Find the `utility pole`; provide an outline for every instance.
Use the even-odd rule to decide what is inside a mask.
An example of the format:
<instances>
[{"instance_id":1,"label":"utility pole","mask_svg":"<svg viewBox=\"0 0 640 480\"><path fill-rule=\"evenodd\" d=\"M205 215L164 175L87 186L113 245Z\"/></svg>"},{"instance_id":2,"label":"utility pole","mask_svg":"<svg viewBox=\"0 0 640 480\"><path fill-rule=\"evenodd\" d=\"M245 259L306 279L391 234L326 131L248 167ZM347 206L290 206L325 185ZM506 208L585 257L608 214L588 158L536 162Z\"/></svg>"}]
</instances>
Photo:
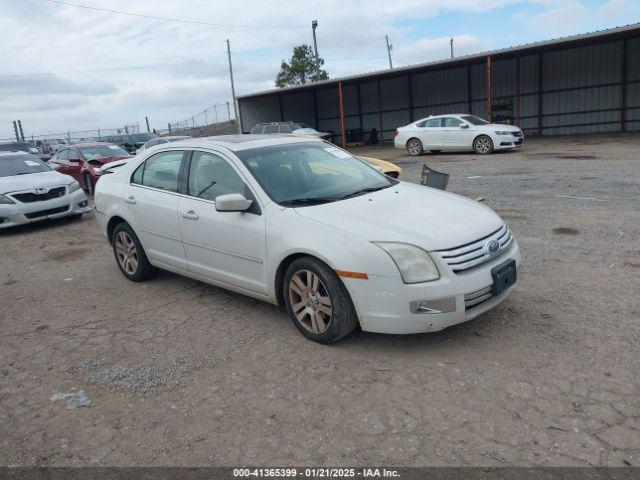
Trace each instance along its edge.
<instances>
[{"instance_id":1,"label":"utility pole","mask_svg":"<svg viewBox=\"0 0 640 480\"><path fill-rule=\"evenodd\" d=\"M318 81L320 77L320 68L318 50L317 46L316 31L317 26L318 28L318 24L317 20L313 20L312 23L312 27L313 39L315 56L316 70L316 81Z\"/></svg>"},{"instance_id":2,"label":"utility pole","mask_svg":"<svg viewBox=\"0 0 640 480\"><path fill-rule=\"evenodd\" d=\"M228 119L230 122L231 117L230 116L230 106L228 100L226 103L228 115Z\"/></svg>"},{"instance_id":3,"label":"utility pole","mask_svg":"<svg viewBox=\"0 0 640 480\"><path fill-rule=\"evenodd\" d=\"M24 136L23 129L22 125L21 120L18 120L18 126L21 139L22 142L25 142L25 138Z\"/></svg>"},{"instance_id":4,"label":"utility pole","mask_svg":"<svg viewBox=\"0 0 640 480\"><path fill-rule=\"evenodd\" d=\"M454 58L454 51L453 47L454 39L452 38L450 38L450 52L451 58Z\"/></svg>"},{"instance_id":5,"label":"utility pole","mask_svg":"<svg viewBox=\"0 0 640 480\"><path fill-rule=\"evenodd\" d=\"M242 128L238 119L237 109L236 102L236 97L234 83L232 64L231 58L230 45L229 39L226 40L227 46L229 67L231 86L233 102L234 110L234 115L238 129L238 133L242 134Z\"/></svg>"},{"instance_id":6,"label":"utility pole","mask_svg":"<svg viewBox=\"0 0 640 480\"><path fill-rule=\"evenodd\" d=\"M147 131L149 134L151 130L150 129L149 120L147 116L145 116Z\"/></svg>"},{"instance_id":7,"label":"utility pole","mask_svg":"<svg viewBox=\"0 0 640 480\"><path fill-rule=\"evenodd\" d=\"M17 123L14 119L13 123L14 133L15 131L16 142L20 142L20 140L18 130Z\"/></svg>"},{"instance_id":8,"label":"utility pole","mask_svg":"<svg viewBox=\"0 0 640 480\"><path fill-rule=\"evenodd\" d=\"M214 105L214 110L216 122L216 124L219 123L218 117L217 106L218 105Z\"/></svg>"},{"instance_id":9,"label":"utility pole","mask_svg":"<svg viewBox=\"0 0 640 480\"><path fill-rule=\"evenodd\" d=\"M391 55L391 51L393 47L393 45L389 43L389 40L388 35L385 35L387 50L389 62L390 69L393 69L392 59Z\"/></svg>"}]
</instances>

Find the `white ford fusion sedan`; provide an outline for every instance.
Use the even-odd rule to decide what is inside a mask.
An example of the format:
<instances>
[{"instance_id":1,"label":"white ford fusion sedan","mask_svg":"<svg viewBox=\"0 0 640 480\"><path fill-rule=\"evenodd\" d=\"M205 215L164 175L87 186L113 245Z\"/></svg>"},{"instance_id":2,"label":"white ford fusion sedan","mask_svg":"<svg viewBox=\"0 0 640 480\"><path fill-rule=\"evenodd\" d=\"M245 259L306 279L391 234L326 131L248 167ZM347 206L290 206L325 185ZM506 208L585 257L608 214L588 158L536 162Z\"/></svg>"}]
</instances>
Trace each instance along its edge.
<instances>
[{"instance_id":1,"label":"white ford fusion sedan","mask_svg":"<svg viewBox=\"0 0 640 480\"><path fill-rule=\"evenodd\" d=\"M81 217L83 213L92 211L88 201L78 182L68 175L64 175L52 169L45 163L33 155L23 152L0 152L0 229L6 228L43 220L65 217Z\"/></svg>"},{"instance_id":2,"label":"white ford fusion sedan","mask_svg":"<svg viewBox=\"0 0 640 480\"><path fill-rule=\"evenodd\" d=\"M424 118L396 130L394 140L394 146L399 149L406 149L410 155L415 156L422 155L426 150L436 153L440 151L473 151L478 154L489 154L496 150L507 150L521 147L524 141L523 132L519 127L501 124L492 124L483 119L476 116L464 114L450 114Z\"/></svg>"},{"instance_id":3,"label":"white ford fusion sedan","mask_svg":"<svg viewBox=\"0 0 640 480\"><path fill-rule=\"evenodd\" d=\"M98 224L112 246L119 270L130 280L142 281L161 268L285 307L294 325L309 339L330 344L351 332L358 325L365 331L403 334L436 331L471 319L501 303L513 289L520 260L518 246L504 221L487 207L460 196L389 178L349 153L321 140L291 136L237 135L185 140L151 148L102 178L95 189L95 211Z\"/></svg>"}]
</instances>

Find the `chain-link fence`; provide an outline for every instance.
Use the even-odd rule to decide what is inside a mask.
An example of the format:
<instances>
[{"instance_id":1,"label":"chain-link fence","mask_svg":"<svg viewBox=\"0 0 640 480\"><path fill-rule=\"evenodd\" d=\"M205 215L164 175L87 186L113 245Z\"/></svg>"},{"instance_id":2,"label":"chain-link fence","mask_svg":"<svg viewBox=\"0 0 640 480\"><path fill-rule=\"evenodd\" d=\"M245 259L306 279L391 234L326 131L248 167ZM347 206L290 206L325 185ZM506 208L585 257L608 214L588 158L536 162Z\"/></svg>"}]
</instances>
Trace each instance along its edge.
<instances>
[{"instance_id":1,"label":"chain-link fence","mask_svg":"<svg viewBox=\"0 0 640 480\"><path fill-rule=\"evenodd\" d=\"M196 129L218 124L227 123L233 121L232 112L232 104L226 103L211 106L200 112L184 120L173 123L168 123L168 130L156 130L157 133L173 133L182 132L186 130Z\"/></svg>"},{"instance_id":2,"label":"chain-link fence","mask_svg":"<svg viewBox=\"0 0 640 480\"><path fill-rule=\"evenodd\" d=\"M97 129L77 131L66 131L55 133L48 133L44 134L35 132L28 136L25 136L25 140L34 143L41 141L56 140L62 143L66 143L71 144L86 141L100 141L109 136L121 134L136 133L140 133L140 127L138 123L131 123L118 128Z\"/></svg>"}]
</instances>

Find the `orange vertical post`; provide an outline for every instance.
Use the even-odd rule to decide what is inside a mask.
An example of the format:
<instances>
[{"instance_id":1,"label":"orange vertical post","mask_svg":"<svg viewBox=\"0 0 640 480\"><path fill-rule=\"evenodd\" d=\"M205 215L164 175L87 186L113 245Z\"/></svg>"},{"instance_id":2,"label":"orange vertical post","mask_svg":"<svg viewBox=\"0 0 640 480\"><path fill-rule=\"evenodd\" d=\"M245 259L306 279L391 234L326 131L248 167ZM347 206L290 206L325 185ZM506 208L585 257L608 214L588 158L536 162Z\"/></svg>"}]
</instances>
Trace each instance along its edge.
<instances>
[{"instance_id":1,"label":"orange vertical post","mask_svg":"<svg viewBox=\"0 0 640 480\"><path fill-rule=\"evenodd\" d=\"M341 132L342 144L342 148L346 148L346 137L344 117L344 111L343 92L342 83L341 80L338 84L339 100L340 120Z\"/></svg>"},{"instance_id":2,"label":"orange vertical post","mask_svg":"<svg viewBox=\"0 0 640 480\"><path fill-rule=\"evenodd\" d=\"M492 122L492 59L491 55L487 55L487 100L488 104L487 106L488 118L489 122Z\"/></svg>"}]
</instances>

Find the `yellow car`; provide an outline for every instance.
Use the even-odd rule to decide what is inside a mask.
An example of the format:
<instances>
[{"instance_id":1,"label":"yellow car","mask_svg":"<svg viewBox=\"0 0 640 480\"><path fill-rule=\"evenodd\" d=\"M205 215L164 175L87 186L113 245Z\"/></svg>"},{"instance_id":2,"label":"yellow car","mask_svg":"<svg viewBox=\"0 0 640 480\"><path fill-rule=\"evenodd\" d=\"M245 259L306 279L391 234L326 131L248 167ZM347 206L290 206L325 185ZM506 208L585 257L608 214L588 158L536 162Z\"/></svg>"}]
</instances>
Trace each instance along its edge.
<instances>
[{"instance_id":1,"label":"yellow car","mask_svg":"<svg viewBox=\"0 0 640 480\"><path fill-rule=\"evenodd\" d=\"M390 162L374 158L369 157L365 157L359 156L358 158L370 165L374 167L384 174L393 178L398 178L402 172L402 169L396 165Z\"/></svg>"}]
</instances>

